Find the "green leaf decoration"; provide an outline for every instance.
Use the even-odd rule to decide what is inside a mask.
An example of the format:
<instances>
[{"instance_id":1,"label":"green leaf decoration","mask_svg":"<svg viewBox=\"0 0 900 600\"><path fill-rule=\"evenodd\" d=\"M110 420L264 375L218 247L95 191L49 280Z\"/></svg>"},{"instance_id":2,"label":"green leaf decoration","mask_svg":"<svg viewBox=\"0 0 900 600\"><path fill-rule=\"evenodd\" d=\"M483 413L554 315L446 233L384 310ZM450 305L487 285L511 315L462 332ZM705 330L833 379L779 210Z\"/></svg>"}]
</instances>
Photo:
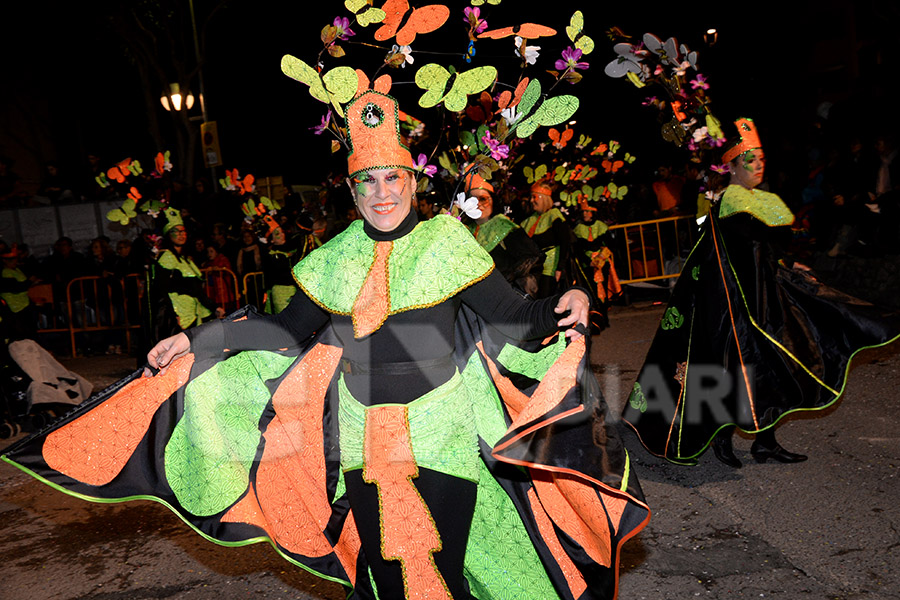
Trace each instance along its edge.
<instances>
[{"instance_id":1,"label":"green leaf decoration","mask_svg":"<svg viewBox=\"0 0 900 600\"><path fill-rule=\"evenodd\" d=\"M381 9L372 7L370 2L366 0L345 0L344 4L347 9L355 15L358 24L364 27L374 23L379 23L383 21L387 14Z\"/></svg>"},{"instance_id":2,"label":"green leaf decoration","mask_svg":"<svg viewBox=\"0 0 900 600\"><path fill-rule=\"evenodd\" d=\"M470 155L477 154L479 146L474 134L470 131L467 130L460 132L459 137L460 141Z\"/></svg>"},{"instance_id":3,"label":"green leaf decoration","mask_svg":"<svg viewBox=\"0 0 900 600\"><path fill-rule=\"evenodd\" d=\"M486 124L482 124L477 130L475 135L478 146L479 151L482 153L488 153L489 149L487 145L483 142L483 138L488 131L488 128Z\"/></svg>"},{"instance_id":4,"label":"green leaf decoration","mask_svg":"<svg viewBox=\"0 0 900 600\"><path fill-rule=\"evenodd\" d=\"M420 68L415 77L415 82L418 87L427 91L419 100L419 105L424 108L430 108L443 102L445 108L452 112L458 112L465 109L468 95L479 93L492 85L497 76L497 69L492 66L477 67L464 72L453 74L442 66L435 63L430 63ZM452 76L453 80L448 91L447 86Z\"/></svg>"},{"instance_id":5,"label":"green leaf decoration","mask_svg":"<svg viewBox=\"0 0 900 600\"><path fill-rule=\"evenodd\" d=\"M668 307L661 321L661 326L663 330L670 330L680 328L684 322L684 316L674 307Z\"/></svg>"},{"instance_id":6,"label":"green leaf decoration","mask_svg":"<svg viewBox=\"0 0 900 600\"><path fill-rule=\"evenodd\" d=\"M443 152L438 158L438 163L450 173L452 177L456 177L458 173L458 170L455 164L451 161L446 152Z\"/></svg>"},{"instance_id":7,"label":"green leaf decoration","mask_svg":"<svg viewBox=\"0 0 900 600\"><path fill-rule=\"evenodd\" d=\"M584 55L590 54L593 50L595 46L594 41L583 33L584 19L581 11L576 11L571 17L569 26L566 27L566 33L570 40L576 48L580 49Z\"/></svg>"}]
</instances>

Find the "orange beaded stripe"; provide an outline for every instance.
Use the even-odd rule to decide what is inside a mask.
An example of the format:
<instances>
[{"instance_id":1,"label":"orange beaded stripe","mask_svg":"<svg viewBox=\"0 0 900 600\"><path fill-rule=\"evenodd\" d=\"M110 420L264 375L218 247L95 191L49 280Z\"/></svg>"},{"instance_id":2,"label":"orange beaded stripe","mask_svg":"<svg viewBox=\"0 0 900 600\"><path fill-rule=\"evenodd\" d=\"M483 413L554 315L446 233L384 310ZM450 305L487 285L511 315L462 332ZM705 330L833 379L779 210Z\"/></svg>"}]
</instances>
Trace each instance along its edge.
<instances>
[{"instance_id":1,"label":"orange beaded stripe","mask_svg":"<svg viewBox=\"0 0 900 600\"><path fill-rule=\"evenodd\" d=\"M361 288L352 309L352 317L354 329L354 337L361 338L374 332L381 326L389 315L391 307L388 265L388 259L393 248L393 242L375 242L375 257L373 263Z\"/></svg>"}]
</instances>

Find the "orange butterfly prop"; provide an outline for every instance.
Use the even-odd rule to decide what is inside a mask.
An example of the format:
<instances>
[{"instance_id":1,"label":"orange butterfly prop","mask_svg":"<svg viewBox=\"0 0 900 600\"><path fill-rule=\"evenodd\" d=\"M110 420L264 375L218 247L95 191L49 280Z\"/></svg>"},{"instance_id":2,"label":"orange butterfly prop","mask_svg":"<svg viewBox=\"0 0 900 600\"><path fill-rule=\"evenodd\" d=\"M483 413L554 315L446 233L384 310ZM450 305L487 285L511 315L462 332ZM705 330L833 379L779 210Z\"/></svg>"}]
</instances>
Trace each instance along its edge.
<instances>
[{"instance_id":1,"label":"orange butterfly prop","mask_svg":"<svg viewBox=\"0 0 900 600\"><path fill-rule=\"evenodd\" d=\"M479 98L479 105L470 105L466 107L466 113L468 117L474 121L481 123L486 123L490 121L494 114L492 110L493 102L492 96L487 92L482 92Z\"/></svg>"},{"instance_id":2,"label":"orange butterfly prop","mask_svg":"<svg viewBox=\"0 0 900 600\"><path fill-rule=\"evenodd\" d=\"M607 173L613 173L617 172L620 168L624 166L624 161L618 160L617 161L603 160L601 165Z\"/></svg>"},{"instance_id":3,"label":"orange butterfly prop","mask_svg":"<svg viewBox=\"0 0 900 600\"><path fill-rule=\"evenodd\" d=\"M513 107L519 104L529 83L529 78L526 77L521 80L512 94L508 89L500 93L498 100L499 112L508 108Z\"/></svg>"},{"instance_id":4,"label":"orange butterfly prop","mask_svg":"<svg viewBox=\"0 0 900 600\"><path fill-rule=\"evenodd\" d=\"M684 121L686 117L686 114L680 110L682 105L681 101L675 101L671 102L672 109L675 116L678 121Z\"/></svg>"},{"instance_id":5,"label":"orange butterfly prop","mask_svg":"<svg viewBox=\"0 0 900 600\"><path fill-rule=\"evenodd\" d=\"M133 159L127 158L114 166L108 170L107 175L108 179L114 180L119 183L124 183L126 179L131 173L129 168Z\"/></svg>"},{"instance_id":6,"label":"orange butterfly prop","mask_svg":"<svg viewBox=\"0 0 900 600\"><path fill-rule=\"evenodd\" d=\"M136 203L142 198L142 196L139 191L135 187L131 187L127 195L128 198L132 200Z\"/></svg>"},{"instance_id":7,"label":"orange butterfly prop","mask_svg":"<svg viewBox=\"0 0 900 600\"><path fill-rule=\"evenodd\" d=\"M556 35L556 30L545 26L532 23L524 23L524 24L492 30L485 31L477 37L484 38L499 39L515 35L517 35L525 39L535 39L541 37L547 37Z\"/></svg>"},{"instance_id":8,"label":"orange butterfly prop","mask_svg":"<svg viewBox=\"0 0 900 600\"><path fill-rule=\"evenodd\" d=\"M590 153L592 154L590 155L595 155L605 153L608 149L608 148L607 144L603 143L602 143Z\"/></svg>"},{"instance_id":9,"label":"orange butterfly prop","mask_svg":"<svg viewBox=\"0 0 900 600\"><path fill-rule=\"evenodd\" d=\"M569 140L573 137L574 131L573 129L566 129L560 132L554 128L548 130L548 135L553 142L553 146L559 149L565 148Z\"/></svg>"},{"instance_id":10,"label":"orange butterfly prop","mask_svg":"<svg viewBox=\"0 0 900 600\"><path fill-rule=\"evenodd\" d=\"M442 5L428 5L418 8L410 8L408 0L387 0L382 8L386 15L381 26L374 34L375 39L379 41L385 41L396 35L396 43L401 46L411 45L417 35L432 32L441 27L448 19L450 15L449 7Z\"/></svg>"}]
</instances>

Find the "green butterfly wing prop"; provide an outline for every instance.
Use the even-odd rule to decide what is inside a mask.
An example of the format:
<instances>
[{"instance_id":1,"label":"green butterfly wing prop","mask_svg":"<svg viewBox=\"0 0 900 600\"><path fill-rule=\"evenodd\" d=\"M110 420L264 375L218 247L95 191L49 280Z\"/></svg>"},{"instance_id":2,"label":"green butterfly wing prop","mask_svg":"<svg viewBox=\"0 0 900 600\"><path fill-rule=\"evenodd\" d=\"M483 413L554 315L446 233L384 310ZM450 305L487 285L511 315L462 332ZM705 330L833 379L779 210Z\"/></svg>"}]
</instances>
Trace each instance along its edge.
<instances>
[{"instance_id":1,"label":"green butterfly wing prop","mask_svg":"<svg viewBox=\"0 0 900 600\"><path fill-rule=\"evenodd\" d=\"M533 183L541 180L546 176L548 169L546 164L542 164L537 167L533 169L530 165L523 168L523 174L526 176L528 183Z\"/></svg>"},{"instance_id":2,"label":"green butterfly wing prop","mask_svg":"<svg viewBox=\"0 0 900 600\"><path fill-rule=\"evenodd\" d=\"M343 66L333 69L322 76L312 67L303 61L290 55L285 55L281 62L281 69L284 74L308 86L310 95L321 102L332 105L339 116L343 117L344 113L341 105L350 101L354 96L358 86L358 76L352 67Z\"/></svg>"},{"instance_id":3,"label":"green butterfly wing prop","mask_svg":"<svg viewBox=\"0 0 900 600\"><path fill-rule=\"evenodd\" d=\"M374 23L381 23L387 14L381 9L372 7L370 3L366 0L345 0L344 4L347 9L355 15L358 24L364 27ZM362 10L365 6L369 6L366 10Z\"/></svg>"},{"instance_id":4,"label":"green butterfly wing prop","mask_svg":"<svg viewBox=\"0 0 900 600\"><path fill-rule=\"evenodd\" d=\"M480 6L485 4L485 2L492 5L496 5L500 4L501 0L471 0L471 4L474 6Z\"/></svg>"},{"instance_id":5,"label":"green butterfly wing prop","mask_svg":"<svg viewBox=\"0 0 900 600\"><path fill-rule=\"evenodd\" d=\"M591 54L595 46L594 41L583 33L584 20L582 12L579 10L572 15L569 26L566 27L566 33L570 40L576 48L582 50L583 55Z\"/></svg>"},{"instance_id":6,"label":"green butterfly wing prop","mask_svg":"<svg viewBox=\"0 0 900 600\"><path fill-rule=\"evenodd\" d=\"M418 87L426 91L419 100L419 105L424 108L429 108L443 102L445 108L452 112L458 112L465 109L467 102L467 96L484 91L493 83L497 76L497 69L492 66L477 67L464 72L456 73L451 85L447 90L447 86L454 74L435 62L420 67L415 77L415 82Z\"/></svg>"},{"instance_id":7,"label":"green butterfly wing prop","mask_svg":"<svg viewBox=\"0 0 900 600\"><path fill-rule=\"evenodd\" d=\"M579 106L578 97L566 95L549 98L539 103L541 95L541 85L537 79L532 79L525 91L519 104L518 112L527 116L518 122L515 127L516 133L519 138L525 138L530 136L541 126L550 126L557 125L569 119L577 110Z\"/></svg>"},{"instance_id":8,"label":"green butterfly wing prop","mask_svg":"<svg viewBox=\"0 0 900 600\"><path fill-rule=\"evenodd\" d=\"M115 209L108 211L106 218L110 221L119 223L124 226L128 224L130 219L137 216L135 209L135 202L127 199L120 208Z\"/></svg>"}]
</instances>

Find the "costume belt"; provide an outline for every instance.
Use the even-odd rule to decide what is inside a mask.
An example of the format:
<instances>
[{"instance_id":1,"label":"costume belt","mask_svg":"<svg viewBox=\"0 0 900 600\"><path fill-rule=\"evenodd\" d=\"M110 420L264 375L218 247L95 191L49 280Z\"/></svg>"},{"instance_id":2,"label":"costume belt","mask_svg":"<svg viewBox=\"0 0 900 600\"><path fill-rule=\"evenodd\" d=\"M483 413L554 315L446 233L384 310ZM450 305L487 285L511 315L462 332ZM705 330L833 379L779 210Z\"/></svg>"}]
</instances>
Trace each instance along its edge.
<instances>
[{"instance_id":1,"label":"costume belt","mask_svg":"<svg viewBox=\"0 0 900 600\"><path fill-rule=\"evenodd\" d=\"M424 370L440 367L454 367L452 353L444 356L433 359L418 361L375 363L362 363L346 358L341 359L340 367L343 374L354 375L368 374L383 375L401 375L414 374Z\"/></svg>"}]
</instances>

